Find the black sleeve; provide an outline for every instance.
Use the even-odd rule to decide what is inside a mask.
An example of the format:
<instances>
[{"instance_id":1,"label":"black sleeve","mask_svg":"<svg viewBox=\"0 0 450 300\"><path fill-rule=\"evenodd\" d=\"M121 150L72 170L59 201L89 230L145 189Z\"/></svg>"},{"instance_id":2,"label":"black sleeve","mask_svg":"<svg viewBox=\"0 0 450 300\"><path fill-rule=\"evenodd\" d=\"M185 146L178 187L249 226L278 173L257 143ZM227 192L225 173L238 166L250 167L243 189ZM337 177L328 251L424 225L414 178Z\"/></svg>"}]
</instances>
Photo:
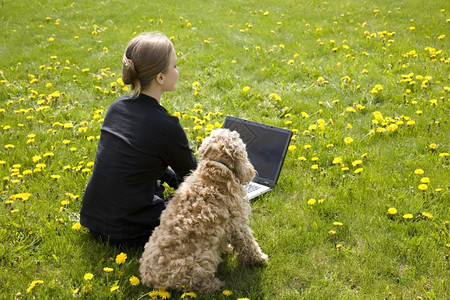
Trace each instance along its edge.
<instances>
[{"instance_id":1,"label":"black sleeve","mask_svg":"<svg viewBox=\"0 0 450 300\"><path fill-rule=\"evenodd\" d=\"M178 176L182 178L184 177L197 167L197 161L194 155L192 150L189 145L186 134L177 118L176 120L176 124L171 128L169 136L167 138L167 142L165 148L165 152L163 156L165 160L172 169Z\"/></svg>"},{"instance_id":2,"label":"black sleeve","mask_svg":"<svg viewBox=\"0 0 450 300\"><path fill-rule=\"evenodd\" d=\"M182 178L175 173L172 169L168 168L164 171L164 172L160 179L161 181L166 183L171 187L177 189L179 185L183 180L183 178Z\"/></svg>"}]
</instances>

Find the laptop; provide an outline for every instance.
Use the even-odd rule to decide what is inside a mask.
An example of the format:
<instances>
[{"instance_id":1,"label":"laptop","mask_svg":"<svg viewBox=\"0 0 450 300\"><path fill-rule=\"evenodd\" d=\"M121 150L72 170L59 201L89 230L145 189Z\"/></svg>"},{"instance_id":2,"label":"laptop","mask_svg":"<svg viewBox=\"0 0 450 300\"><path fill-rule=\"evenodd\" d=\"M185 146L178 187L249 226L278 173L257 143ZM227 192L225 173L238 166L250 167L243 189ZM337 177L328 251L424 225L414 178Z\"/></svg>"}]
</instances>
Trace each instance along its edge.
<instances>
[{"instance_id":1,"label":"laptop","mask_svg":"<svg viewBox=\"0 0 450 300\"><path fill-rule=\"evenodd\" d=\"M252 163L257 172L256 176L249 185L243 186L247 192L247 196L249 200L268 192L274 188L279 177L292 135L293 134L291 130L252 121L230 116L227 116L224 121L223 128L227 128L233 131L237 131L245 144L250 162Z\"/></svg>"}]
</instances>

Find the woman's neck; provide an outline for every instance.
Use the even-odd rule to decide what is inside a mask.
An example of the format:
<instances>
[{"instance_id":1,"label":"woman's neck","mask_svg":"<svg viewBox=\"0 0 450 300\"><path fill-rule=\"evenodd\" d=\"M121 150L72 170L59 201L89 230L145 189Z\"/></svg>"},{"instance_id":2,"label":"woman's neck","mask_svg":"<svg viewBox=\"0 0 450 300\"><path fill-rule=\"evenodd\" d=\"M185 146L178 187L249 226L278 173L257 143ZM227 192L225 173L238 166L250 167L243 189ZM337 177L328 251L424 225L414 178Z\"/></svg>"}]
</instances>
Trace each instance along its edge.
<instances>
[{"instance_id":1,"label":"woman's neck","mask_svg":"<svg viewBox=\"0 0 450 300\"><path fill-rule=\"evenodd\" d=\"M141 93L151 97L155 99L160 103L160 101L162 94L161 90L157 87L153 85L151 85L145 89L141 91Z\"/></svg>"}]
</instances>

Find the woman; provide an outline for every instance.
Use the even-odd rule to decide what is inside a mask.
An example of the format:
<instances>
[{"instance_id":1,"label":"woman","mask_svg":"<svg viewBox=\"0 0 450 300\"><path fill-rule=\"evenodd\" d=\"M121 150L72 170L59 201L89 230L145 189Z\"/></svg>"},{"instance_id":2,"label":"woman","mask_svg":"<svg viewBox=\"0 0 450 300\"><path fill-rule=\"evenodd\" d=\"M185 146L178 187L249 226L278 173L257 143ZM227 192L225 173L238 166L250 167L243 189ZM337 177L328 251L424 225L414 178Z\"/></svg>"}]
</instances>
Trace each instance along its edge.
<instances>
[{"instance_id":1,"label":"woman","mask_svg":"<svg viewBox=\"0 0 450 300\"><path fill-rule=\"evenodd\" d=\"M146 243L154 228L159 225L159 217L165 206L162 182L166 182L171 186L176 188L184 176L196 167L196 160L190 147L185 133L178 119L170 115L160 104L162 93L174 90L178 78L177 59L173 45L167 37L160 33L150 33L138 36L130 41L123 56L122 77L125 84L130 84L135 93L131 96L125 96L118 99L111 104L105 117L98 146L93 173L84 194L80 216L80 223L89 229L92 235L117 245L142 246Z\"/></svg>"}]
</instances>

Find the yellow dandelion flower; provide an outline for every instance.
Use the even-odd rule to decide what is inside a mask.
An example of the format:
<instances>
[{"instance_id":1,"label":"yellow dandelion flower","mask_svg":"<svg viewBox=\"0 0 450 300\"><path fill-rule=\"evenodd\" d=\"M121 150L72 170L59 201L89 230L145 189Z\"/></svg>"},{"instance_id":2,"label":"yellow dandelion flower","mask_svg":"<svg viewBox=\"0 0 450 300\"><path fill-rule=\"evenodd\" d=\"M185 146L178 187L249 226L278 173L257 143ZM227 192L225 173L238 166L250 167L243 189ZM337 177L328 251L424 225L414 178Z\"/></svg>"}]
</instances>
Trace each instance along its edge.
<instances>
[{"instance_id":1,"label":"yellow dandelion flower","mask_svg":"<svg viewBox=\"0 0 450 300\"><path fill-rule=\"evenodd\" d=\"M430 181L429 177L422 177L420 181L422 183L430 183Z\"/></svg>"},{"instance_id":2,"label":"yellow dandelion flower","mask_svg":"<svg viewBox=\"0 0 450 300\"><path fill-rule=\"evenodd\" d=\"M140 284L140 282L139 278L138 278L135 276L131 276L129 279L131 285L136 286Z\"/></svg>"},{"instance_id":3,"label":"yellow dandelion flower","mask_svg":"<svg viewBox=\"0 0 450 300\"><path fill-rule=\"evenodd\" d=\"M328 231L328 234L333 235L337 234L336 233L336 231L332 230Z\"/></svg>"},{"instance_id":4,"label":"yellow dandelion flower","mask_svg":"<svg viewBox=\"0 0 450 300\"><path fill-rule=\"evenodd\" d=\"M117 255L115 260L117 264L122 264L126 261L127 257L127 254L122 252L121 253Z\"/></svg>"},{"instance_id":5,"label":"yellow dandelion flower","mask_svg":"<svg viewBox=\"0 0 450 300\"><path fill-rule=\"evenodd\" d=\"M309 118L309 114L305 112L301 112L301 116L304 118Z\"/></svg>"},{"instance_id":6,"label":"yellow dandelion flower","mask_svg":"<svg viewBox=\"0 0 450 300\"><path fill-rule=\"evenodd\" d=\"M159 292L157 291L152 291L148 293L148 295L151 299L155 299L159 296Z\"/></svg>"},{"instance_id":7,"label":"yellow dandelion flower","mask_svg":"<svg viewBox=\"0 0 450 300\"><path fill-rule=\"evenodd\" d=\"M352 165L355 166L362 164L362 160L354 160L356 161L352 162Z\"/></svg>"},{"instance_id":8,"label":"yellow dandelion flower","mask_svg":"<svg viewBox=\"0 0 450 300\"><path fill-rule=\"evenodd\" d=\"M110 288L110 292L112 292L117 291L120 287L118 285L114 285Z\"/></svg>"},{"instance_id":9,"label":"yellow dandelion flower","mask_svg":"<svg viewBox=\"0 0 450 300\"><path fill-rule=\"evenodd\" d=\"M84 280L88 280L86 281L93 279L94 275L91 273L86 273L84 276Z\"/></svg>"},{"instance_id":10,"label":"yellow dandelion flower","mask_svg":"<svg viewBox=\"0 0 450 300\"><path fill-rule=\"evenodd\" d=\"M335 157L332 162L334 164L341 164L342 162L342 158L338 157Z\"/></svg>"},{"instance_id":11,"label":"yellow dandelion flower","mask_svg":"<svg viewBox=\"0 0 450 300\"><path fill-rule=\"evenodd\" d=\"M277 101L282 101L282 98L278 95L275 93L271 93L270 95L269 93L269 98L274 99Z\"/></svg>"},{"instance_id":12,"label":"yellow dandelion flower","mask_svg":"<svg viewBox=\"0 0 450 300\"><path fill-rule=\"evenodd\" d=\"M81 229L81 224L79 222L75 223L72 227L72 229L77 231Z\"/></svg>"},{"instance_id":13,"label":"yellow dandelion flower","mask_svg":"<svg viewBox=\"0 0 450 300\"><path fill-rule=\"evenodd\" d=\"M378 92L383 90L383 86L380 84L378 84L374 86L370 92L370 93L374 94L378 94ZM364 55L364 52L363 53Z\"/></svg>"},{"instance_id":14,"label":"yellow dandelion flower","mask_svg":"<svg viewBox=\"0 0 450 300\"><path fill-rule=\"evenodd\" d=\"M197 295L193 292L185 292L185 294L184 292L180 298L183 299L186 297L195 298L197 298Z\"/></svg>"},{"instance_id":15,"label":"yellow dandelion flower","mask_svg":"<svg viewBox=\"0 0 450 300\"><path fill-rule=\"evenodd\" d=\"M433 143L429 145L429 148L433 150L437 149L437 145L434 143Z\"/></svg>"},{"instance_id":16,"label":"yellow dandelion flower","mask_svg":"<svg viewBox=\"0 0 450 300\"><path fill-rule=\"evenodd\" d=\"M309 199L307 202L308 205L315 205L316 204L316 200L314 199Z\"/></svg>"},{"instance_id":17,"label":"yellow dandelion flower","mask_svg":"<svg viewBox=\"0 0 450 300\"><path fill-rule=\"evenodd\" d=\"M396 124L390 124L390 125L386 127L386 130L390 132L393 132L397 130L398 129L398 125Z\"/></svg>"},{"instance_id":18,"label":"yellow dandelion flower","mask_svg":"<svg viewBox=\"0 0 450 300\"><path fill-rule=\"evenodd\" d=\"M113 271L115 269L108 267L104 267L103 270L104 272L109 273Z\"/></svg>"},{"instance_id":19,"label":"yellow dandelion flower","mask_svg":"<svg viewBox=\"0 0 450 300\"><path fill-rule=\"evenodd\" d=\"M388 209L387 214L390 215L394 215L398 213L396 212L398 212L396 208L391 207L391 208Z\"/></svg>"},{"instance_id":20,"label":"yellow dandelion flower","mask_svg":"<svg viewBox=\"0 0 450 300\"><path fill-rule=\"evenodd\" d=\"M87 293L91 291L92 289L92 285L90 284L86 284L83 288L83 292Z\"/></svg>"},{"instance_id":21,"label":"yellow dandelion flower","mask_svg":"<svg viewBox=\"0 0 450 300\"><path fill-rule=\"evenodd\" d=\"M419 168L420 169L417 169L413 172L417 175L419 175L424 174L424 170Z\"/></svg>"},{"instance_id":22,"label":"yellow dandelion flower","mask_svg":"<svg viewBox=\"0 0 450 300\"><path fill-rule=\"evenodd\" d=\"M426 191L428 189L428 185L426 184L420 184L418 187L418 189L422 191Z\"/></svg>"},{"instance_id":23,"label":"yellow dandelion flower","mask_svg":"<svg viewBox=\"0 0 450 300\"><path fill-rule=\"evenodd\" d=\"M228 290L225 290L221 293L226 296L227 296L227 297L232 295L233 294L232 291Z\"/></svg>"},{"instance_id":24,"label":"yellow dandelion flower","mask_svg":"<svg viewBox=\"0 0 450 300\"><path fill-rule=\"evenodd\" d=\"M333 225L338 226L343 226L343 223L335 221L334 223L333 221Z\"/></svg>"},{"instance_id":25,"label":"yellow dandelion flower","mask_svg":"<svg viewBox=\"0 0 450 300\"><path fill-rule=\"evenodd\" d=\"M46 164L42 163L38 163L37 165L36 163L36 168L38 169L42 169L41 170L45 168L46 168Z\"/></svg>"},{"instance_id":26,"label":"yellow dandelion flower","mask_svg":"<svg viewBox=\"0 0 450 300\"><path fill-rule=\"evenodd\" d=\"M432 214L428 212L422 212L422 216L427 217L425 218L432 219L433 218Z\"/></svg>"},{"instance_id":27,"label":"yellow dandelion flower","mask_svg":"<svg viewBox=\"0 0 450 300\"><path fill-rule=\"evenodd\" d=\"M288 148L289 151L295 151L297 148L298 147L294 145L290 145Z\"/></svg>"},{"instance_id":28,"label":"yellow dandelion flower","mask_svg":"<svg viewBox=\"0 0 450 300\"><path fill-rule=\"evenodd\" d=\"M248 86L244 86L246 87L243 87L242 91L245 93L247 93L250 89L250 87Z\"/></svg>"},{"instance_id":29,"label":"yellow dandelion flower","mask_svg":"<svg viewBox=\"0 0 450 300\"><path fill-rule=\"evenodd\" d=\"M356 113L356 110L352 107L348 107L348 109L347 107L345 111L348 112L352 113Z\"/></svg>"},{"instance_id":30,"label":"yellow dandelion flower","mask_svg":"<svg viewBox=\"0 0 450 300\"><path fill-rule=\"evenodd\" d=\"M44 281L42 280L34 280L27 289L27 293L30 293L37 285L42 284L43 284Z\"/></svg>"},{"instance_id":31,"label":"yellow dandelion flower","mask_svg":"<svg viewBox=\"0 0 450 300\"><path fill-rule=\"evenodd\" d=\"M359 173L363 172L363 168L357 168L354 172L355 174L359 174Z\"/></svg>"},{"instance_id":32,"label":"yellow dandelion flower","mask_svg":"<svg viewBox=\"0 0 450 300\"><path fill-rule=\"evenodd\" d=\"M344 142L345 144L349 144L353 142L353 138L349 137L345 137L347 138L344 138Z\"/></svg>"},{"instance_id":33,"label":"yellow dandelion flower","mask_svg":"<svg viewBox=\"0 0 450 300\"><path fill-rule=\"evenodd\" d=\"M24 175L29 175L33 173L33 171L31 170L25 170L21 173Z\"/></svg>"},{"instance_id":34,"label":"yellow dandelion flower","mask_svg":"<svg viewBox=\"0 0 450 300\"><path fill-rule=\"evenodd\" d=\"M169 292L163 289L159 289L158 292L159 296L163 299L169 299L171 295L170 294Z\"/></svg>"},{"instance_id":35,"label":"yellow dandelion flower","mask_svg":"<svg viewBox=\"0 0 450 300\"><path fill-rule=\"evenodd\" d=\"M413 217L413 215L409 213L405 214L403 216L404 219L412 219Z\"/></svg>"}]
</instances>

